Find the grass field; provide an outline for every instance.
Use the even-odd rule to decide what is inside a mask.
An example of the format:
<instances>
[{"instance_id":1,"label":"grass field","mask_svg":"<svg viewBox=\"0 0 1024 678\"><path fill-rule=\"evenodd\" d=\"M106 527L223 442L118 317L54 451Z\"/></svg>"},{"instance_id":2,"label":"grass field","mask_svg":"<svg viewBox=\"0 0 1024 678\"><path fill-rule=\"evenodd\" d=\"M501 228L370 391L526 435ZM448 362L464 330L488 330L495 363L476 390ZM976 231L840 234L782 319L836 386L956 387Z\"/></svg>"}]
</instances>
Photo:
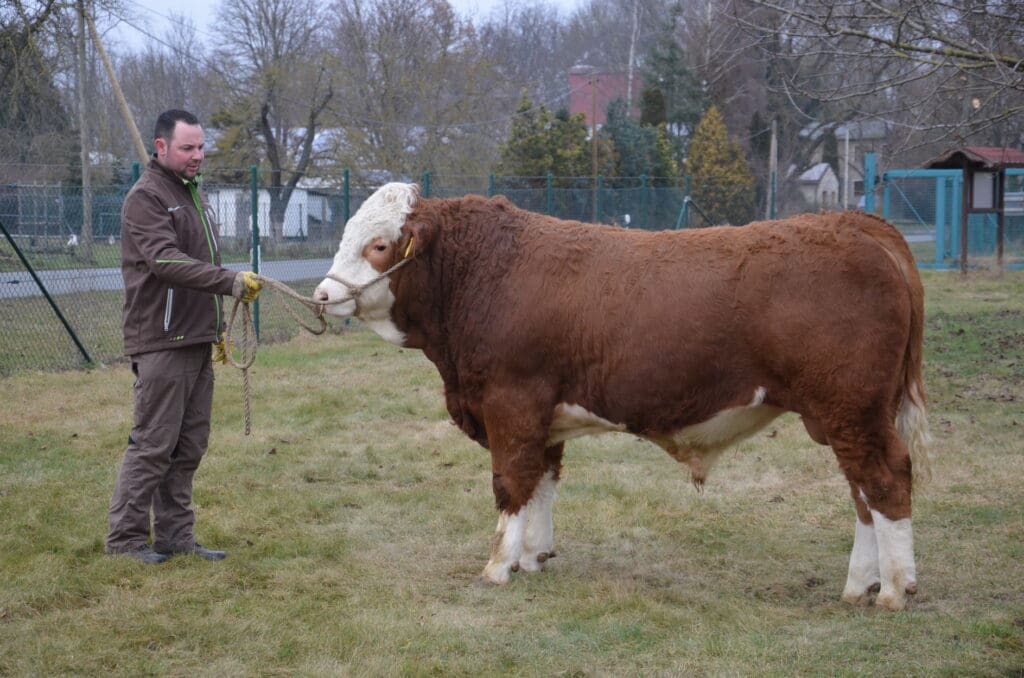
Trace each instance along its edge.
<instances>
[{"instance_id":1,"label":"grass field","mask_svg":"<svg viewBox=\"0 0 1024 678\"><path fill-rule=\"evenodd\" d=\"M102 555L106 509L130 424L131 375L124 365L84 372L21 374L0 379L5 404L0 412L0 676L234 676L537 676L1024 676L1024 272L995 277L927 272L926 370L936 479L916 495L914 520L920 589L905 612L889 613L839 603L853 536L853 509L832 453L810 442L797 418L788 415L723 457L701 496L691 486L688 472L659 450L624 434L582 439L567 444L564 477L555 506L556 557L543 574L517 574L505 587L478 586L495 522L488 455L447 424L439 376L419 351L397 349L362 329L262 347L254 369L254 433L243 436L240 373L219 367L212 442L196 481L197 534L202 542L229 550L229 559L216 564L182 556L156 568Z\"/></svg>"}]
</instances>

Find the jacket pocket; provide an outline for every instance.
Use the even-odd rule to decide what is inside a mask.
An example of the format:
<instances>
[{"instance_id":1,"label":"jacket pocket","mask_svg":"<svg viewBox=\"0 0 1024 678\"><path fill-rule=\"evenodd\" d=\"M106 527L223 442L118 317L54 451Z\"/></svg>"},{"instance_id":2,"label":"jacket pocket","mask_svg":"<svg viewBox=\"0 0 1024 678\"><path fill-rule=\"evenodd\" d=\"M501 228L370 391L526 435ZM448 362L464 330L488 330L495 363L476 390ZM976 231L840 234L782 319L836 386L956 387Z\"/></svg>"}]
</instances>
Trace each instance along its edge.
<instances>
[{"instance_id":1,"label":"jacket pocket","mask_svg":"<svg viewBox=\"0 0 1024 678\"><path fill-rule=\"evenodd\" d=\"M165 333L169 331L171 322L173 306L173 288L168 288L167 292L165 309L163 327Z\"/></svg>"}]
</instances>

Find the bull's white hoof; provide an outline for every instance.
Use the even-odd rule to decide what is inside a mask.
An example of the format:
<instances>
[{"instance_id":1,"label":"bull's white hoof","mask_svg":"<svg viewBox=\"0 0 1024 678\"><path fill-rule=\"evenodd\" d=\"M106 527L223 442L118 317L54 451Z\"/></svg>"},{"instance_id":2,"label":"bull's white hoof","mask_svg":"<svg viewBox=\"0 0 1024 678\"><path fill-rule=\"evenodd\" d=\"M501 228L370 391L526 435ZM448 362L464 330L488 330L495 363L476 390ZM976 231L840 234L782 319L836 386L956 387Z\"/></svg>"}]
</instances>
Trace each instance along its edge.
<instances>
[{"instance_id":1,"label":"bull's white hoof","mask_svg":"<svg viewBox=\"0 0 1024 678\"><path fill-rule=\"evenodd\" d=\"M873 581L859 580L851 577L847 582L841 597L843 602L853 605L861 605L868 606L873 602L880 589L880 583L877 579Z\"/></svg>"},{"instance_id":2,"label":"bull's white hoof","mask_svg":"<svg viewBox=\"0 0 1024 678\"><path fill-rule=\"evenodd\" d=\"M504 585L510 580L512 568L511 565L490 561L484 569L481 576L485 582L496 585Z\"/></svg>"},{"instance_id":3,"label":"bull's white hoof","mask_svg":"<svg viewBox=\"0 0 1024 678\"><path fill-rule=\"evenodd\" d=\"M904 609L906 604L906 595L895 589L883 589L879 594L876 600L876 606L880 608L892 611L899 611Z\"/></svg>"},{"instance_id":4,"label":"bull's white hoof","mask_svg":"<svg viewBox=\"0 0 1024 678\"><path fill-rule=\"evenodd\" d=\"M841 598L842 602L856 606L866 606L870 604L872 596L869 591L851 590L848 589L843 591Z\"/></svg>"},{"instance_id":5,"label":"bull's white hoof","mask_svg":"<svg viewBox=\"0 0 1024 678\"><path fill-rule=\"evenodd\" d=\"M540 552L542 553L528 554L524 553L519 562L519 569L524 572L539 572L545 570L545 563L549 557L547 552Z\"/></svg>"}]
</instances>

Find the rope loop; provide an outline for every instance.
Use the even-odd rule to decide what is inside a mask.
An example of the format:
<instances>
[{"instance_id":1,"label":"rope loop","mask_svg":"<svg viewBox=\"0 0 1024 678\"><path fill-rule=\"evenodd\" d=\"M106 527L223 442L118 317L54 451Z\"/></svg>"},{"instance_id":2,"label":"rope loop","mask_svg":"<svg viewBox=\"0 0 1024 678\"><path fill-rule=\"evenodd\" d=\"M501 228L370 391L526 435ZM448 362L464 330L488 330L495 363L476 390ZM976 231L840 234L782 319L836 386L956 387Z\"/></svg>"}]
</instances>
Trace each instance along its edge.
<instances>
[{"instance_id":1,"label":"rope loop","mask_svg":"<svg viewBox=\"0 0 1024 678\"><path fill-rule=\"evenodd\" d=\"M225 351L228 363L242 372L244 399L245 435L251 435L251 389L248 369L255 363L258 343L250 304L235 298L224 335L225 341ZM355 301L357 316L359 309L359 299L366 289L386 278L413 259L405 258L368 282L361 284L354 284L331 274L326 276L344 285L348 291L348 295L340 299L327 301L320 301L300 294L285 284L272 278L260 275L255 276L265 288L272 289L292 299L312 311L317 321L317 326L310 326L289 303L283 305L288 314L304 329L314 335L321 335L328 329L324 313L327 306ZM242 338L239 345L241 350L240 360L236 360L231 345L231 338L239 308L242 307Z\"/></svg>"}]
</instances>

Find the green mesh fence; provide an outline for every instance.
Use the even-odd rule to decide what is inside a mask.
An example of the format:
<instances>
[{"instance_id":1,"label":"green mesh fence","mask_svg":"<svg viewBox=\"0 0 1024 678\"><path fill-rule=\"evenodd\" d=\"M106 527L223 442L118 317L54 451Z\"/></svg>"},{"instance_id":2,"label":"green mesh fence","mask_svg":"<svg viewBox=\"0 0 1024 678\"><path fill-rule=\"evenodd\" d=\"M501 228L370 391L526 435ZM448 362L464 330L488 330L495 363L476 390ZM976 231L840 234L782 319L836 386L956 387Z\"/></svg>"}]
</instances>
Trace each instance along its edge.
<instances>
[{"instance_id":1,"label":"green mesh fence","mask_svg":"<svg viewBox=\"0 0 1024 678\"><path fill-rule=\"evenodd\" d=\"M107 363L121 359L121 309L123 302L119 239L121 203L130 185L92 188L92 238L83 234L83 196L80 188L61 186L0 186L0 222L38 277L37 283L5 237L0 240L0 376L23 370L70 369L86 363L76 338L94 362ZM225 265L240 270L250 269L254 216L260 230L260 272L309 295L328 269L347 220L366 199L374 187L352 187L345 185L295 191L277 228L272 228L270 190L229 181L209 182L204 186L221 231L220 246ZM428 197L503 194L518 207L566 219L598 222L652 230L699 227L716 224L716 215L688 201L684 188L657 177L602 179L583 177L499 177L425 175L417 180ZM958 189L951 177L886 174L884 214L904 232L921 266L954 266L959 255ZM1024 264L1024 170L1008 172L1004 257L1009 266ZM269 293L258 300L261 342L287 340L300 331L283 307L285 299ZM995 249L995 221L991 215L974 215L968 225L970 261L987 265ZM62 314L75 337L66 331L58 316Z\"/></svg>"}]
</instances>

